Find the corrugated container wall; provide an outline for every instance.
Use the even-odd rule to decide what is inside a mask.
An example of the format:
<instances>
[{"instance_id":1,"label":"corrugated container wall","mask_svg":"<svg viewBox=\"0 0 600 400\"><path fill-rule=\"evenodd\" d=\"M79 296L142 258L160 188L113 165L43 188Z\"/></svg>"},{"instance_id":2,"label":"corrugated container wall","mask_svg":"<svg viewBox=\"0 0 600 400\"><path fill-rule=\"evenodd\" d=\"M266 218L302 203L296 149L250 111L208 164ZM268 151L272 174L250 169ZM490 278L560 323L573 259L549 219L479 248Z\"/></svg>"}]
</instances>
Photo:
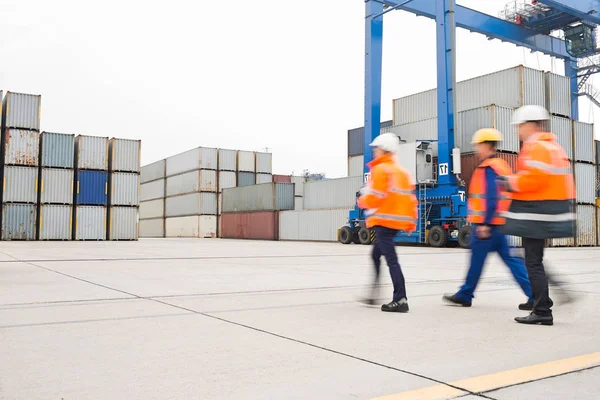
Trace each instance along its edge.
<instances>
[{"instance_id":1,"label":"corrugated container wall","mask_svg":"<svg viewBox=\"0 0 600 400\"><path fill-rule=\"evenodd\" d=\"M569 159L573 159L573 123L570 119L556 116L552 116L550 122L550 130L557 138L558 142L568 155Z\"/></svg>"},{"instance_id":2,"label":"corrugated container wall","mask_svg":"<svg viewBox=\"0 0 600 400\"><path fill-rule=\"evenodd\" d=\"M36 236L35 232L37 214L37 206L33 204L2 204L2 240L35 240Z\"/></svg>"},{"instance_id":3,"label":"corrugated container wall","mask_svg":"<svg viewBox=\"0 0 600 400\"><path fill-rule=\"evenodd\" d=\"M303 197L296 196L294 200L294 211L299 211L303 210Z\"/></svg>"},{"instance_id":4,"label":"corrugated container wall","mask_svg":"<svg viewBox=\"0 0 600 400\"><path fill-rule=\"evenodd\" d=\"M166 182L167 186L167 196L172 196L182 194L197 192L217 192L217 172L213 170L196 170L191 172L190 172L168 177Z\"/></svg>"},{"instance_id":5,"label":"corrugated container wall","mask_svg":"<svg viewBox=\"0 0 600 400\"><path fill-rule=\"evenodd\" d=\"M303 211L288 211L280 213L279 228L279 240L285 240L317 241L332 242L337 241L337 231L343 226L347 224L349 213L352 209L325 210Z\"/></svg>"},{"instance_id":6,"label":"corrugated container wall","mask_svg":"<svg viewBox=\"0 0 600 400\"><path fill-rule=\"evenodd\" d=\"M255 153L247 151L243 151L239 150L238 153L238 171L249 172L256 172L255 157Z\"/></svg>"},{"instance_id":7,"label":"corrugated container wall","mask_svg":"<svg viewBox=\"0 0 600 400\"><path fill-rule=\"evenodd\" d=\"M104 171L108 169L108 137L97 137L80 135L76 137L75 148L76 148L77 164L77 168L81 169L100 170Z\"/></svg>"},{"instance_id":8,"label":"corrugated container wall","mask_svg":"<svg viewBox=\"0 0 600 400\"><path fill-rule=\"evenodd\" d=\"M190 171L202 169L215 170L217 169L217 149L199 147L170 157L166 159L166 174L168 177Z\"/></svg>"},{"instance_id":9,"label":"corrugated container wall","mask_svg":"<svg viewBox=\"0 0 600 400\"><path fill-rule=\"evenodd\" d=\"M138 240L138 209L134 207L110 207L110 219L108 233L109 233L108 240Z\"/></svg>"},{"instance_id":10,"label":"corrugated container wall","mask_svg":"<svg viewBox=\"0 0 600 400\"><path fill-rule=\"evenodd\" d=\"M575 160L578 161L593 163L595 159L594 150L594 139L593 124L590 124L578 121L574 121L574 134L575 156Z\"/></svg>"},{"instance_id":11,"label":"corrugated container wall","mask_svg":"<svg viewBox=\"0 0 600 400\"><path fill-rule=\"evenodd\" d=\"M476 154L472 153L468 154L461 154L461 173L460 177L465 181L467 190L468 191L472 176L473 173L476 169L480 162ZM515 171L517 163L517 154L502 153L498 153L498 157L507 162L513 171Z\"/></svg>"},{"instance_id":12,"label":"corrugated container wall","mask_svg":"<svg viewBox=\"0 0 600 400\"><path fill-rule=\"evenodd\" d=\"M364 127L357 128L348 130L348 156L362 155L364 152ZM394 124L391 120L389 121L385 121L380 123L380 129L390 127Z\"/></svg>"},{"instance_id":13,"label":"corrugated container wall","mask_svg":"<svg viewBox=\"0 0 600 400\"><path fill-rule=\"evenodd\" d=\"M237 176L236 172L232 171L219 171L218 186L218 191L220 192L224 189L236 187L237 185Z\"/></svg>"},{"instance_id":14,"label":"corrugated container wall","mask_svg":"<svg viewBox=\"0 0 600 400\"><path fill-rule=\"evenodd\" d=\"M75 240L106 240L106 235L107 211L106 207L96 206L77 206L76 209Z\"/></svg>"},{"instance_id":15,"label":"corrugated container wall","mask_svg":"<svg viewBox=\"0 0 600 400\"><path fill-rule=\"evenodd\" d=\"M222 202L223 213L269 211L292 210L294 207L294 184L282 183L270 183L264 184L233 188L224 190Z\"/></svg>"},{"instance_id":16,"label":"corrugated container wall","mask_svg":"<svg viewBox=\"0 0 600 400\"><path fill-rule=\"evenodd\" d=\"M217 230L217 216L185 216L187 217L168 218L165 220L166 230L166 237L212 238L216 238Z\"/></svg>"},{"instance_id":17,"label":"corrugated container wall","mask_svg":"<svg viewBox=\"0 0 600 400\"><path fill-rule=\"evenodd\" d=\"M108 180L108 173L103 171L93 171L81 170L77 172L76 182L77 204L80 205L107 205Z\"/></svg>"},{"instance_id":18,"label":"corrugated container wall","mask_svg":"<svg viewBox=\"0 0 600 400\"><path fill-rule=\"evenodd\" d=\"M156 199L165 198L165 179L158 180L141 184L140 189L140 201L146 201Z\"/></svg>"},{"instance_id":19,"label":"corrugated container wall","mask_svg":"<svg viewBox=\"0 0 600 400\"><path fill-rule=\"evenodd\" d=\"M259 173L268 174L272 174L272 154L270 153L256 153L256 172Z\"/></svg>"},{"instance_id":20,"label":"corrugated container wall","mask_svg":"<svg viewBox=\"0 0 600 400\"><path fill-rule=\"evenodd\" d=\"M462 152L474 151L471 142L473 134L478 130L484 128L494 128L500 131L503 136L503 141L498 144L498 150L517 153L519 152L519 138L511 124L512 116L514 112L512 109L495 105L473 109L458 113L456 123L455 146L459 146Z\"/></svg>"},{"instance_id":21,"label":"corrugated container wall","mask_svg":"<svg viewBox=\"0 0 600 400\"><path fill-rule=\"evenodd\" d=\"M40 185L41 197L40 199L42 204L73 204L74 171L71 169L42 168L42 180Z\"/></svg>"},{"instance_id":22,"label":"corrugated container wall","mask_svg":"<svg viewBox=\"0 0 600 400\"><path fill-rule=\"evenodd\" d=\"M256 176L254 173L246 172L240 172L238 173L237 182L237 186L241 187L246 186L255 185L256 183Z\"/></svg>"},{"instance_id":23,"label":"corrugated container wall","mask_svg":"<svg viewBox=\"0 0 600 400\"><path fill-rule=\"evenodd\" d=\"M139 211L140 219L145 219L164 218L165 214L165 199L157 199L159 200L146 201L140 203Z\"/></svg>"},{"instance_id":24,"label":"corrugated container wall","mask_svg":"<svg viewBox=\"0 0 600 400\"><path fill-rule=\"evenodd\" d=\"M166 216L171 217L197 215L217 215L217 193L196 193L166 198Z\"/></svg>"},{"instance_id":25,"label":"corrugated container wall","mask_svg":"<svg viewBox=\"0 0 600 400\"><path fill-rule=\"evenodd\" d=\"M42 205L40 208L40 217L39 240L72 240L72 205Z\"/></svg>"},{"instance_id":26,"label":"corrugated container wall","mask_svg":"<svg viewBox=\"0 0 600 400\"><path fill-rule=\"evenodd\" d=\"M7 129L5 133L5 157L4 161L5 165L12 165L35 166L39 166L39 132L17 129Z\"/></svg>"},{"instance_id":27,"label":"corrugated container wall","mask_svg":"<svg viewBox=\"0 0 600 400\"><path fill-rule=\"evenodd\" d=\"M140 172L140 164L141 144L141 140L133 140L112 138L109 143L109 149L111 156L110 171L126 172Z\"/></svg>"},{"instance_id":28,"label":"corrugated container wall","mask_svg":"<svg viewBox=\"0 0 600 400\"><path fill-rule=\"evenodd\" d=\"M220 231L221 238L236 239L272 240L278 240L278 226L279 212L249 212L247 213L238 213L224 214L221 216Z\"/></svg>"},{"instance_id":29,"label":"corrugated container wall","mask_svg":"<svg viewBox=\"0 0 600 400\"><path fill-rule=\"evenodd\" d=\"M5 127L19 128L35 130L40 130L41 96L39 95L23 94L21 93L7 92L3 102L3 118L5 118Z\"/></svg>"},{"instance_id":30,"label":"corrugated container wall","mask_svg":"<svg viewBox=\"0 0 600 400\"><path fill-rule=\"evenodd\" d=\"M595 204L596 172L594 165L581 163L575 163L575 174L576 192L577 202L587 204Z\"/></svg>"},{"instance_id":31,"label":"corrugated container wall","mask_svg":"<svg viewBox=\"0 0 600 400\"><path fill-rule=\"evenodd\" d=\"M595 144L596 158L596 162L595 162L599 167L599 173L600 171L600 140L595 140Z\"/></svg>"},{"instance_id":32,"label":"corrugated container wall","mask_svg":"<svg viewBox=\"0 0 600 400\"><path fill-rule=\"evenodd\" d=\"M292 176L291 181L293 182L295 186L295 196L303 196L304 192L304 186L306 182L306 178L303 176Z\"/></svg>"},{"instance_id":33,"label":"corrugated container wall","mask_svg":"<svg viewBox=\"0 0 600 400\"><path fill-rule=\"evenodd\" d=\"M360 156L355 156L349 157L348 162L348 176L350 177L363 176L364 170L364 155L358 155Z\"/></svg>"},{"instance_id":34,"label":"corrugated container wall","mask_svg":"<svg viewBox=\"0 0 600 400\"><path fill-rule=\"evenodd\" d=\"M577 205L577 229L576 246L596 246L597 242L596 233L597 235L596 222L596 209L595 205Z\"/></svg>"},{"instance_id":35,"label":"corrugated container wall","mask_svg":"<svg viewBox=\"0 0 600 400\"><path fill-rule=\"evenodd\" d=\"M141 177L141 183L151 182L165 177L165 170L166 160L163 159L142 167L140 175Z\"/></svg>"},{"instance_id":36,"label":"corrugated container wall","mask_svg":"<svg viewBox=\"0 0 600 400\"><path fill-rule=\"evenodd\" d=\"M305 184L304 193L304 199L303 206L305 210L328 209L344 208L345 209L352 208L356 203L356 194L363 185L363 177L350 177L344 178L309 182Z\"/></svg>"},{"instance_id":37,"label":"corrugated container wall","mask_svg":"<svg viewBox=\"0 0 600 400\"><path fill-rule=\"evenodd\" d=\"M560 115L571 119L571 97L570 78L549 72L544 73L545 80L546 92L546 107L551 114Z\"/></svg>"},{"instance_id":38,"label":"corrugated container wall","mask_svg":"<svg viewBox=\"0 0 600 400\"><path fill-rule=\"evenodd\" d=\"M164 225L165 221L163 218L158 219L140 220L139 225L139 234L140 238L161 238L165 237Z\"/></svg>"},{"instance_id":39,"label":"corrugated container wall","mask_svg":"<svg viewBox=\"0 0 600 400\"><path fill-rule=\"evenodd\" d=\"M256 184L270 183L273 182L273 177L271 174L259 173L256 176Z\"/></svg>"},{"instance_id":40,"label":"corrugated container wall","mask_svg":"<svg viewBox=\"0 0 600 400\"><path fill-rule=\"evenodd\" d=\"M4 169L4 179L3 202L12 202L35 203L37 202L38 179L38 169L35 167L28 167L6 166Z\"/></svg>"},{"instance_id":41,"label":"corrugated container wall","mask_svg":"<svg viewBox=\"0 0 600 400\"><path fill-rule=\"evenodd\" d=\"M273 182L278 183L292 183L292 177L289 175L273 175Z\"/></svg>"},{"instance_id":42,"label":"corrugated container wall","mask_svg":"<svg viewBox=\"0 0 600 400\"><path fill-rule=\"evenodd\" d=\"M71 134L65 134L46 132L41 132L41 167L58 168L74 168L74 148L75 136Z\"/></svg>"},{"instance_id":43,"label":"corrugated container wall","mask_svg":"<svg viewBox=\"0 0 600 400\"><path fill-rule=\"evenodd\" d=\"M224 171L237 171L237 150L218 149L218 169Z\"/></svg>"},{"instance_id":44,"label":"corrugated container wall","mask_svg":"<svg viewBox=\"0 0 600 400\"><path fill-rule=\"evenodd\" d=\"M140 190L139 177L138 173L128 173L116 172L111 174L111 205L120 206L139 206L139 194Z\"/></svg>"}]
</instances>

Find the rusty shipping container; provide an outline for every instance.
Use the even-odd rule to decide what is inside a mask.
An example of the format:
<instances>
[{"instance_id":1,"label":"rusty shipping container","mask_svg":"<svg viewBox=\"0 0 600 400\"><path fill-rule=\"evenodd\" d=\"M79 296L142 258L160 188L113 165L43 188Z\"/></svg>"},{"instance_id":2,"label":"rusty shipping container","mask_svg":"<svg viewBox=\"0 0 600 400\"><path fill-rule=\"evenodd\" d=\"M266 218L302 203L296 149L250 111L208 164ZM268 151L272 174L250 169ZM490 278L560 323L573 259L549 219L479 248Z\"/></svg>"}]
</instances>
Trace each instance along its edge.
<instances>
[{"instance_id":1,"label":"rusty shipping container","mask_svg":"<svg viewBox=\"0 0 600 400\"><path fill-rule=\"evenodd\" d=\"M480 161L475 153L470 153L466 154L461 154L461 178L465 181L467 190L469 186L472 176L477 167L480 163ZM510 167L515 171L517 164L517 155L510 153L497 153L500 158L507 162Z\"/></svg>"},{"instance_id":2,"label":"rusty shipping container","mask_svg":"<svg viewBox=\"0 0 600 400\"><path fill-rule=\"evenodd\" d=\"M2 240L35 240L36 236L37 205L33 204L2 204Z\"/></svg>"},{"instance_id":3,"label":"rusty shipping container","mask_svg":"<svg viewBox=\"0 0 600 400\"><path fill-rule=\"evenodd\" d=\"M273 182L276 183L292 183L292 177L289 175L273 175Z\"/></svg>"},{"instance_id":4,"label":"rusty shipping container","mask_svg":"<svg viewBox=\"0 0 600 400\"><path fill-rule=\"evenodd\" d=\"M19 128L40 131L40 125L41 101L41 95L35 95L11 92L7 92L3 102L3 110L2 115L5 127L10 128Z\"/></svg>"},{"instance_id":5,"label":"rusty shipping container","mask_svg":"<svg viewBox=\"0 0 600 400\"><path fill-rule=\"evenodd\" d=\"M249 213L237 213L223 214L220 218L220 235L222 238L235 239L273 240L278 240L279 222L279 212L251 212Z\"/></svg>"},{"instance_id":6,"label":"rusty shipping container","mask_svg":"<svg viewBox=\"0 0 600 400\"><path fill-rule=\"evenodd\" d=\"M5 165L38 166L39 164L39 132L19 129L7 129L5 133L5 157L4 161Z\"/></svg>"}]
</instances>

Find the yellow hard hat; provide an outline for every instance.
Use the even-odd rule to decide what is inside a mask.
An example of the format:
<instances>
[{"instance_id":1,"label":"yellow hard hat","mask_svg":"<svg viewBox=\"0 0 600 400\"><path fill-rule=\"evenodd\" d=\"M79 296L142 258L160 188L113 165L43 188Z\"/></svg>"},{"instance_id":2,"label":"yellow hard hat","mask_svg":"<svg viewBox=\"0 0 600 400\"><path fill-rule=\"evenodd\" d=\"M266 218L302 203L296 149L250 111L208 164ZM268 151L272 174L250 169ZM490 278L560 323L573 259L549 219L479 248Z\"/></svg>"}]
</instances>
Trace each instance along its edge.
<instances>
[{"instance_id":1,"label":"yellow hard hat","mask_svg":"<svg viewBox=\"0 0 600 400\"><path fill-rule=\"evenodd\" d=\"M485 128L477 131L473 136L471 143L476 144L486 142L499 142L503 140L501 132L495 129L491 128Z\"/></svg>"}]
</instances>

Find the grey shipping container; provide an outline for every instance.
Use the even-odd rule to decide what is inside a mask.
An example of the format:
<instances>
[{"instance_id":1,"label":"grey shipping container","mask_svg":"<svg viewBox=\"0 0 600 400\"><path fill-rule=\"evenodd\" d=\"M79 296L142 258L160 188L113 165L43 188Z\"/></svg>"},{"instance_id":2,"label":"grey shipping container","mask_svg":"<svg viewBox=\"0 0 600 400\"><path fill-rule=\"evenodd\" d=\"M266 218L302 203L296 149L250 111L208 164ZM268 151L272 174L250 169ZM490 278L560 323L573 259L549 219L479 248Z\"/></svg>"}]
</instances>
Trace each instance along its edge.
<instances>
[{"instance_id":1,"label":"grey shipping container","mask_svg":"<svg viewBox=\"0 0 600 400\"><path fill-rule=\"evenodd\" d=\"M71 134L66 134L46 132L42 132L41 137L41 167L58 168L74 168L74 146L75 136Z\"/></svg>"},{"instance_id":2,"label":"grey shipping container","mask_svg":"<svg viewBox=\"0 0 600 400\"><path fill-rule=\"evenodd\" d=\"M581 163L576 162L575 165L575 175L576 191L577 203L592 204L595 204L596 178L596 173L595 166L591 164Z\"/></svg>"},{"instance_id":3,"label":"grey shipping container","mask_svg":"<svg viewBox=\"0 0 600 400\"><path fill-rule=\"evenodd\" d=\"M362 155L364 152L364 127L357 128L348 130L348 156ZM379 123L381 129L392 126L393 122L390 120Z\"/></svg>"},{"instance_id":4,"label":"grey shipping container","mask_svg":"<svg viewBox=\"0 0 600 400\"><path fill-rule=\"evenodd\" d=\"M593 124L586 123L579 121L574 121L574 132L575 160L578 161L593 163L595 159L594 150L594 139Z\"/></svg>"},{"instance_id":5,"label":"grey shipping container","mask_svg":"<svg viewBox=\"0 0 600 400\"><path fill-rule=\"evenodd\" d=\"M167 177L190 171L202 169L213 170L217 170L217 149L199 147L170 157L166 159L166 169Z\"/></svg>"},{"instance_id":6,"label":"grey shipping container","mask_svg":"<svg viewBox=\"0 0 600 400\"><path fill-rule=\"evenodd\" d=\"M138 208L134 207L111 207L109 211L110 215L108 233L108 240L138 240L138 225L139 219L138 212Z\"/></svg>"},{"instance_id":7,"label":"grey shipping container","mask_svg":"<svg viewBox=\"0 0 600 400\"><path fill-rule=\"evenodd\" d=\"M73 204L74 171L71 169L42 168L42 173L40 187L41 196L40 199L42 204Z\"/></svg>"},{"instance_id":8,"label":"grey shipping container","mask_svg":"<svg viewBox=\"0 0 600 400\"><path fill-rule=\"evenodd\" d=\"M252 172L252 173L256 172L256 166L255 153L248 151L243 151L239 150L238 153L238 170L245 172Z\"/></svg>"},{"instance_id":9,"label":"grey shipping container","mask_svg":"<svg viewBox=\"0 0 600 400\"><path fill-rule=\"evenodd\" d=\"M511 122L514 111L508 108L492 105L458 113L456 123L455 146L460 148L462 152L468 152L474 150L471 142L473 134L478 130L484 128L494 128L500 131L503 136L503 141L498 144L498 150L515 153L519 152L519 138Z\"/></svg>"},{"instance_id":10,"label":"grey shipping container","mask_svg":"<svg viewBox=\"0 0 600 400\"><path fill-rule=\"evenodd\" d=\"M357 156L349 157L348 162L348 177L350 177L363 176L364 172L364 155L359 155Z\"/></svg>"},{"instance_id":11,"label":"grey shipping container","mask_svg":"<svg viewBox=\"0 0 600 400\"><path fill-rule=\"evenodd\" d=\"M351 209L345 209L325 210L303 211L289 211L281 212L279 216L279 240L285 240L315 241L332 242L337 241L337 233L340 228L347 224L349 213Z\"/></svg>"},{"instance_id":12,"label":"grey shipping container","mask_svg":"<svg viewBox=\"0 0 600 400\"><path fill-rule=\"evenodd\" d=\"M3 102L3 117L5 120L5 127L29 129L39 131L40 127L41 100L41 96L21 93L7 92Z\"/></svg>"},{"instance_id":13,"label":"grey shipping container","mask_svg":"<svg viewBox=\"0 0 600 400\"><path fill-rule=\"evenodd\" d=\"M304 210L329 209L349 209L356 205L356 194L363 185L363 177L350 177L348 178L334 179L309 182L305 184L303 203Z\"/></svg>"},{"instance_id":14,"label":"grey shipping container","mask_svg":"<svg viewBox=\"0 0 600 400\"><path fill-rule=\"evenodd\" d=\"M286 183L269 183L264 184L226 189L223 192L222 205L224 213L263 211L272 211L293 210L294 206L294 184Z\"/></svg>"},{"instance_id":15,"label":"grey shipping container","mask_svg":"<svg viewBox=\"0 0 600 400\"><path fill-rule=\"evenodd\" d=\"M76 206L75 240L106 240L107 208L102 206Z\"/></svg>"},{"instance_id":16,"label":"grey shipping container","mask_svg":"<svg viewBox=\"0 0 600 400\"><path fill-rule=\"evenodd\" d=\"M138 173L129 173L115 172L110 175L111 183L110 204L117 206L135 206L139 205L140 190L139 177Z\"/></svg>"},{"instance_id":17,"label":"grey shipping container","mask_svg":"<svg viewBox=\"0 0 600 400\"><path fill-rule=\"evenodd\" d=\"M166 183L166 190L167 196L172 196L189 193L198 192L217 192L217 172L213 170L196 170L190 172L168 177Z\"/></svg>"},{"instance_id":18,"label":"grey shipping container","mask_svg":"<svg viewBox=\"0 0 600 400\"><path fill-rule=\"evenodd\" d=\"M546 108L553 114L571 118L571 97L570 78L549 72L544 73L545 80L546 92Z\"/></svg>"},{"instance_id":19,"label":"grey shipping container","mask_svg":"<svg viewBox=\"0 0 600 400\"><path fill-rule=\"evenodd\" d=\"M151 182L156 180L165 178L166 172L165 170L166 166L166 160L163 159L142 167L140 175L141 177L141 183Z\"/></svg>"},{"instance_id":20,"label":"grey shipping container","mask_svg":"<svg viewBox=\"0 0 600 400\"><path fill-rule=\"evenodd\" d=\"M258 173L256 176L256 184L270 183L273 182L273 178L272 174Z\"/></svg>"},{"instance_id":21,"label":"grey shipping container","mask_svg":"<svg viewBox=\"0 0 600 400\"><path fill-rule=\"evenodd\" d=\"M172 217L198 215L217 215L217 193L210 193L204 192L202 193L194 193L166 198L166 217Z\"/></svg>"},{"instance_id":22,"label":"grey shipping container","mask_svg":"<svg viewBox=\"0 0 600 400\"><path fill-rule=\"evenodd\" d=\"M41 240L72 240L72 205L40 205L40 215L39 238Z\"/></svg>"},{"instance_id":23,"label":"grey shipping container","mask_svg":"<svg viewBox=\"0 0 600 400\"><path fill-rule=\"evenodd\" d=\"M37 203L38 173L38 168L34 167L28 167L6 166L4 170L4 180L3 203L12 202L33 203Z\"/></svg>"},{"instance_id":24,"label":"grey shipping container","mask_svg":"<svg viewBox=\"0 0 600 400\"><path fill-rule=\"evenodd\" d=\"M270 153L256 153L255 158L256 156L256 172L259 173L268 174L272 174L272 154Z\"/></svg>"},{"instance_id":25,"label":"grey shipping container","mask_svg":"<svg viewBox=\"0 0 600 400\"><path fill-rule=\"evenodd\" d=\"M224 171L237 171L237 150L218 149L218 169Z\"/></svg>"},{"instance_id":26,"label":"grey shipping container","mask_svg":"<svg viewBox=\"0 0 600 400\"><path fill-rule=\"evenodd\" d=\"M256 184L256 176L254 173L246 172L240 172L238 173L237 182L237 186L240 187L254 185Z\"/></svg>"},{"instance_id":27,"label":"grey shipping container","mask_svg":"<svg viewBox=\"0 0 600 400\"><path fill-rule=\"evenodd\" d=\"M146 201L163 198L165 197L165 179L157 180L141 184L140 189L140 201Z\"/></svg>"},{"instance_id":28,"label":"grey shipping container","mask_svg":"<svg viewBox=\"0 0 600 400\"><path fill-rule=\"evenodd\" d=\"M36 236L36 231L37 205L33 204L2 204L2 240L35 240Z\"/></svg>"},{"instance_id":29,"label":"grey shipping container","mask_svg":"<svg viewBox=\"0 0 600 400\"><path fill-rule=\"evenodd\" d=\"M39 166L39 132L19 129L7 129L5 133L5 156L4 163L7 165Z\"/></svg>"},{"instance_id":30,"label":"grey shipping container","mask_svg":"<svg viewBox=\"0 0 600 400\"><path fill-rule=\"evenodd\" d=\"M236 187L237 185L237 173L233 171L219 171L218 186L218 190L220 193L223 189Z\"/></svg>"},{"instance_id":31,"label":"grey shipping container","mask_svg":"<svg viewBox=\"0 0 600 400\"><path fill-rule=\"evenodd\" d=\"M112 138L109 143L109 150L111 159L110 166L110 171L129 172L140 172L141 140L136 140L122 139Z\"/></svg>"},{"instance_id":32,"label":"grey shipping container","mask_svg":"<svg viewBox=\"0 0 600 400\"><path fill-rule=\"evenodd\" d=\"M100 170L108 170L108 137L100 137L80 135L76 137L75 148L77 163L77 168L81 169Z\"/></svg>"},{"instance_id":33,"label":"grey shipping container","mask_svg":"<svg viewBox=\"0 0 600 400\"><path fill-rule=\"evenodd\" d=\"M577 235L575 239L577 246L597 246L596 211L596 207L593 205L577 205Z\"/></svg>"},{"instance_id":34,"label":"grey shipping container","mask_svg":"<svg viewBox=\"0 0 600 400\"><path fill-rule=\"evenodd\" d=\"M164 228L165 220L161 218L160 219L156 219L140 220L139 225L139 238L161 238L165 237L165 233Z\"/></svg>"},{"instance_id":35,"label":"grey shipping container","mask_svg":"<svg viewBox=\"0 0 600 400\"><path fill-rule=\"evenodd\" d=\"M306 178L303 176L292 176L292 178L291 179L295 186L295 196L303 196L304 192L304 186L306 182Z\"/></svg>"},{"instance_id":36,"label":"grey shipping container","mask_svg":"<svg viewBox=\"0 0 600 400\"><path fill-rule=\"evenodd\" d=\"M147 219L164 218L165 214L165 199L158 199L157 200L153 200L140 203L139 211L140 219Z\"/></svg>"},{"instance_id":37,"label":"grey shipping container","mask_svg":"<svg viewBox=\"0 0 600 400\"><path fill-rule=\"evenodd\" d=\"M552 116L550 122L550 131L557 137L557 141L566 152L569 159L573 159L573 123L570 119L556 116Z\"/></svg>"}]
</instances>

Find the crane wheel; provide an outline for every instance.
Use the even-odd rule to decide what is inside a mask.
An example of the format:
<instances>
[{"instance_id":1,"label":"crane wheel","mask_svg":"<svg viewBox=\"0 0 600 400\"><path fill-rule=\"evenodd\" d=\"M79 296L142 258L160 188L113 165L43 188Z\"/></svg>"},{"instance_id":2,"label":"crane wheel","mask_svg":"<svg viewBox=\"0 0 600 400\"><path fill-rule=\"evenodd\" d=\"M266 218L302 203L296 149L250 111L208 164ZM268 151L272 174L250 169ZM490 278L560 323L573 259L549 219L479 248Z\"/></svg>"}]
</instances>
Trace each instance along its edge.
<instances>
[{"instance_id":1,"label":"crane wheel","mask_svg":"<svg viewBox=\"0 0 600 400\"><path fill-rule=\"evenodd\" d=\"M340 229L339 238L340 243L345 244L349 244L353 242L354 240L354 233L353 229L348 226L345 226Z\"/></svg>"},{"instance_id":2,"label":"crane wheel","mask_svg":"<svg viewBox=\"0 0 600 400\"><path fill-rule=\"evenodd\" d=\"M448 240L448 234L447 230L440 226L435 226L430 229L428 237L429 243L432 247L436 247L438 248L447 246Z\"/></svg>"},{"instance_id":3,"label":"crane wheel","mask_svg":"<svg viewBox=\"0 0 600 400\"><path fill-rule=\"evenodd\" d=\"M361 244L365 245L369 245L372 244L372 241L374 237L371 236L371 230L367 228L363 227L359 230L358 234L358 238Z\"/></svg>"},{"instance_id":4,"label":"crane wheel","mask_svg":"<svg viewBox=\"0 0 600 400\"><path fill-rule=\"evenodd\" d=\"M458 243L460 247L465 249L469 249L471 245L472 235L472 227L468 225L464 225L459 231L458 238Z\"/></svg>"}]
</instances>

